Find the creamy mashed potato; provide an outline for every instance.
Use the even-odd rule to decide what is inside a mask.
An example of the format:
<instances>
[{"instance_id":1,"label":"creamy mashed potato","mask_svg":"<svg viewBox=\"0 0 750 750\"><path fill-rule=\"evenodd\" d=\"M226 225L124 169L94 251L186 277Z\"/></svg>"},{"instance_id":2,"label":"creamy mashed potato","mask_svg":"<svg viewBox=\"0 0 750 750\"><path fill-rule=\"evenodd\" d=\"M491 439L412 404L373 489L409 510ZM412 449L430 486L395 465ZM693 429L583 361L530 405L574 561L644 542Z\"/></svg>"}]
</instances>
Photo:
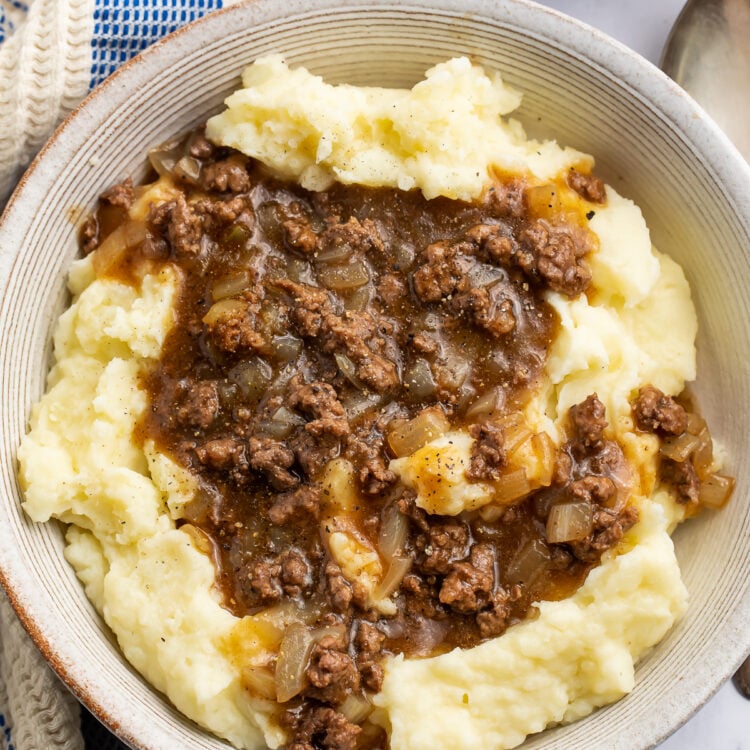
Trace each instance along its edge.
<instances>
[{"instance_id":1,"label":"creamy mashed potato","mask_svg":"<svg viewBox=\"0 0 750 750\"><path fill-rule=\"evenodd\" d=\"M526 409L527 422L561 443L566 410L595 391L606 406L611 435L621 442L635 472L631 496L641 519L570 599L539 604L540 615L479 646L426 659L388 658L374 719L389 730L392 750L511 748L550 724L575 720L632 690L635 661L662 638L685 608L686 598L669 533L682 514L670 495L657 487L655 436L634 433L629 398L645 382L676 395L695 374L695 317L686 280L677 264L654 250L639 208L609 188L607 202L589 223L600 244L592 257L593 287L575 300L550 291L546 297L561 319L559 332L551 347L543 386ZM259 616L238 619L219 605L212 561L196 537L175 528L175 520L195 491L191 475L147 443L142 449L133 431L148 402L138 378L143 363L157 356L173 321L172 304L181 279L169 269L145 277L139 288L96 277L90 257L76 262L69 275L73 304L56 325L54 358L46 394L31 413L30 431L18 452L26 511L35 522L57 518L68 524L66 555L130 662L184 713L240 748L279 747L286 737L271 718L272 703L249 696L242 669L265 663L278 639ZM518 123L501 119L519 105L519 95L463 58L436 66L410 92L329 85L302 69L290 70L279 56L250 65L243 77L244 88L228 99L229 110L208 122L208 136L261 160L278 174L319 190L334 181L422 190L427 197L478 198L496 169L544 182L574 167L591 168L591 157L553 143L528 141ZM427 511L453 515L492 503L493 486L465 481L472 439L459 431L391 464ZM374 606L387 613L393 602L378 599L377 587L383 571L377 552L345 524L335 527L332 552L346 574L362 579ZM338 462L324 478L337 500L326 509L333 523L355 501L346 462ZM162 184L130 209L133 216L170 195ZM524 463L539 487L550 483L528 462Z\"/></svg>"}]
</instances>

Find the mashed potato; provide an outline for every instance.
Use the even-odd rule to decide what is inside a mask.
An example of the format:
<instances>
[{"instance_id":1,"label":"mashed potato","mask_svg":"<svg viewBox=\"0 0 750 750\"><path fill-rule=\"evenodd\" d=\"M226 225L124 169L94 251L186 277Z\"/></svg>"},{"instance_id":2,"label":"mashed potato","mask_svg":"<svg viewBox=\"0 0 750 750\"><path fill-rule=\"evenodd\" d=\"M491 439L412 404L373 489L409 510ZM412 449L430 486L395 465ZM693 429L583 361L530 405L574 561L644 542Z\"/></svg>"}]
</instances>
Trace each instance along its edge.
<instances>
[{"instance_id":1,"label":"mashed potato","mask_svg":"<svg viewBox=\"0 0 750 750\"><path fill-rule=\"evenodd\" d=\"M425 659L388 658L373 719L388 729L392 750L511 748L552 724L575 720L633 689L634 663L666 634L687 604L669 533L683 514L668 492L657 487L654 437L634 432L629 399L646 382L675 395L695 376L695 316L687 283L678 265L654 250L639 208L608 187L608 201L590 222L600 247L592 257L593 289L574 299L549 291L546 297L560 318L560 329L551 346L543 386L526 409L526 420L558 443L563 439L562 420L569 407L595 391L606 406L612 435L621 442L634 469L633 500L641 519L570 599L539 604L540 616L478 646ZM238 619L220 606L211 559L197 538L175 528L175 520L196 489L191 475L148 443L142 448L133 432L148 402L138 378L143 363L157 356L173 321L172 305L180 280L169 268L145 277L139 288L94 276L91 257L76 262L69 277L73 303L57 324L53 367L45 397L34 407L19 457L26 511L35 522L57 518L68 524L66 555L131 663L189 717L240 748L280 747L286 736L272 718L273 703L249 696L242 670L266 662L274 640L260 615ZM436 66L410 91L330 86L302 69L290 70L279 56L250 65L243 77L244 88L228 98L229 110L209 121L208 136L262 161L279 174L316 191L335 181L422 190L426 197L478 198L495 169L548 181L572 167L590 168L592 157L553 143L528 141L518 123L501 119L519 105L520 95L463 58ZM446 436L391 464L404 483L416 489L419 504L428 511L454 515L492 502L493 486L464 481L472 439L463 433ZM363 577L376 606L386 613L393 602L376 600L377 582L382 573L377 554L342 526L333 546L343 570ZM442 471L445 479L438 493L425 490ZM335 488L340 480L332 468L326 481ZM338 491L339 510L353 499ZM147 198L130 210L143 213ZM163 200L166 194L151 193L152 202Z\"/></svg>"}]
</instances>

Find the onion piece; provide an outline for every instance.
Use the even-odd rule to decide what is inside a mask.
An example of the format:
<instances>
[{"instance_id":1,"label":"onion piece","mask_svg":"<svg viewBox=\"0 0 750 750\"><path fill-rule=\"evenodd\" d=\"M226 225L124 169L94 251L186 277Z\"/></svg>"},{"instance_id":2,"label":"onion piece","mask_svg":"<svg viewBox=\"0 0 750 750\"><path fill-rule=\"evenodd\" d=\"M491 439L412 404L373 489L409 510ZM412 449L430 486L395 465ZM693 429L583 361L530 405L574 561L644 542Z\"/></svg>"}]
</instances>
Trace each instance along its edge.
<instances>
[{"instance_id":1,"label":"onion piece","mask_svg":"<svg viewBox=\"0 0 750 750\"><path fill-rule=\"evenodd\" d=\"M544 573L551 559L551 554L547 545L540 539L532 539L525 544L516 554L508 565L506 572L508 580L514 583L524 583L531 585Z\"/></svg>"},{"instance_id":2,"label":"onion piece","mask_svg":"<svg viewBox=\"0 0 750 750\"><path fill-rule=\"evenodd\" d=\"M179 530L187 534L190 538L194 546L198 551L207 556L212 556L214 551L212 539L201 529L188 522L179 526Z\"/></svg>"},{"instance_id":3,"label":"onion piece","mask_svg":"<svg viewBox=\"0 0 750 750\"><path fill-rule=\"evenodd\" d=\"M521 467L513 471L501 475L499 479L494 483L496 489L494 498L494 502L504 505L512 503L516 501L530 493L532 488L528 480L525 468Z\"/></svg>"},{"instance_id":4,"label":"onion piece","mask_svg":"<svg viewBox=\"0 0 750 750\"><path fill-rule=\"evenodd\" d=\"M665 439L660 448L660 453L664 456L680 463L685 462L699 446L701 442L699 437L688 432L684 432L678 436Z\"/></svg>"},{"instance_id":5,"label":"onion piece","mask_svg":"<svg viewBox=\"0 0 750 750\"><path fill-rule=\"evenodd\" d=\"M177 177L193 184L197 184L200 177L200 164L197 159L188 155L184 155L176 163L173 170L173 174Z\"/></svg>"},{"instance_id":6,"label":"onion piece","mask_svg":"<svg viewBox=\"0 0 750 750\"><path fill-rule=\"evenodd\" d=\"M409 421L396 423L387 435L388 444L394 454L399 457L411 455L428 443L449 431L450 425L441 408L436 406L424 409L415 417Z\"/></svg>"},{"instance_id":7,"label":"onion piece","mask_svg":"<svg viewBox=\"0 0 750 750\"><path fill-rule=\"evenodd\" d=\"M229 274L218 279L211 285L211 295L214 302L230 297L236 296L249 287L250 283L250 276L248 271L240 271L240 272Z\"/></svg>"},{"instance_id":8,"label":"onion piece","mask_svg":"<svg viewBox=\"0 0 750 750\"><path fill-rule=\"evenodd\" d=\"M271 419L259 423L258 427L260 432L275 439L283 439L289 436L295 427L305 425L305 419L299 415L292 412L282 405L273 415Z\"/></svg>"},{"instance_id":9,"label":"onion piece","mask_svg":"<svg viewBox=\"0 0 750 750\"><path fill-rule=\"evenodd\" d=\"M593 527L593 514L591 504L585 501L557 503L550 510L546 526L546 535L548 543L560 543L580 540L585 538L590 534Z\"/></svg>"},{"instance_id":10,"label":"onion piece","mask_svg":"<svg viewBox=\"0 0 750 750\"><path fill-rule=\"evenodd\" d=\"M710 472L714 462L713 451L713 443L708 428L704 428L698 435L699 443L692 456L692 461L699 478L705 479Z\"/></svg>"},{"instance_id":11,"label":"onion piece","mask_svg":"<svg viewBox=\"0 0 750 750\"><path fill-rule=\"evenodd\" d=\"M391 504L384 509L378 537L378 542L377 546L380 553L385 559L390 561L395 556L402 550L408 534L409 524L407 517L401 512L395 504Z\"/></svg>"},{"instance_id":12,"label":"onion piece","mask_svg":"<svg viewBox=\"0 0 750 750\"><path fill-rule=\"evenodd\" d=\"M551 484L554 472L555 460L555 445L551 437L546 432L542 431L532 436L532 447L541 467L537 478L540 485L545 487Z\"/></svg>"},{"instance_id":13,"label":"onion piece","mask_svg":"<svg viewBox=\"0 0 750 750\"><path fill-rule=\"evenodd\" d=\"M234 298L226 298L218 301L213 304L202 318L202 322L208 326L213 326L223 318L239 314L243 314L247 311L245 303L238 299Z\"/></svg>"},{"instance_id":14,"label":"onion piece","mask_svg":"<svg viewBox=\"0 0 750 750\"><path fill-rule=\"evenodd\" d=\"M482 287L489 286L499 281L507 279L507 272L502 268L483 263L475 263L469 271L467 275L470 283L472 287Z\"/></svg>"},{"instance_id":15,"label":"onion piece","mask_svg":"<svg viewBox=\"0 0 750 750\"><path fill-rule=\"evenodd\" d=\"M257 358L242 362L230 370L229 375L232 381L238 385L246 398L253 399L259 399L265 392L270 384L273 372L271 367L265 361Z\"/></svg>"},{"instance_id":16,"label":"onion piece","mask_svg":"<svg viewBox=\"0 0 750 750\"><path fill-rule=\"evenodd\" d=\"M373 293L373 289L371 284L366 284L352 291L344 301L344 306L346 310L357 311L362 311L366 309L372 301Z\"/></svg>"},{"instance_id":17,"label":"onion piece","mask_svg":"<svg viewBox=\"0 0 750 750\"><path fill-rule=\"evenodd\" d=\"M337 291L343 291L360 287L368 283L370 279L370 274L365 262L361 260L344 265L326 266L318 269L317 274L319 281L327 288Z\"/></svg>"},{"instance_id":18,"label":"onion piece","mask_svg":"<svg viewBox=\"0 0 750 750\"><path fill-rule=\"evenodd\" d=\"M315 642L312 632L308 627L301 623L294 623L288 628L280 645L276 666L275 675L276 698L279 703L286 702L301 692L305 683L305 674Z\"/></svg>"},{"instance_id":19,"label":"onion piece","mask_svg":"<svg viewBox=\"0 0 750 750\"><path fill-rule=\"evenodd\" d=\"M261 666L247 666L242 668L240 675L242 685L251 693L263 699L272 700L276 700L276 681L274 675L267 667Z\"/></svg>"},{"instance_id":20,"label":"onion piece","mask_svg":"<svg viewBox=\"0 0 750 750\"><path fill-rule=\"evenodd\" d=\"M161 176L166 176L171 175L175 165L182 152L180 140L176 140L164 144L152 149L148 153L148 158L154 170Z\"/></svg>"},{"instance_id":21,"label":"onion piece","mask_svg":"<svg viewBox=\"0 0 750 750\"><path fill-rule=\"evenodd\" d=\"M483 393L469 407L466 412L465 416L468 421L478 421L480 417L490 417L496 412L501 410L505 403L505 392L500 386L496 386Z\"/></svg>"},{"instance_id":22,"label":"onion piece","mask_svg":"<svg viewBox=\"0 0 750 750\"><path fill-rule=\"evenodd\" d=\"M296 359L299 355L302 349L302 340L290 334L274 337L271 342L271 347L273 351L273 356L277 361L284 362L289 362Z\"/></svg>"},{"instance_id":23,"label":"onion piece","mask_svg":"<svg viewBox=\"0 0 750 750\"><path fill-rule=\"evenodd\" d=\"M701 415L694 413L688 413L687 418L687 432L694 435L698 435L708 427L706 421Z\"/></svg>"},{"instance_id":24,"label":"onion piece","mask_svg":"<svg viewBox=\"0 0 750 750\"><path fill-rule=\"evenodd\" d=\"M384 576L373 592L373 600L378 601L388 597L399 587L403 579L410 570L412 563L412 559L407 557L396 556L391 559L389 567Z\"/></svg>"},{"instance_id":25,"label":"onion piece","mask_svg":"<svg viewBox=\"0 0 750 750\"><path fill-rule=\"evenodd\" d=\"M356 393L350 398L341 401L346 413L347 419L351 422L359 418L369 411L381 405L385 397L380 394L368 393Z\"/></svg>"},{"instance_id":26,"label":"onion piece","mask_svg":"<svg viewBox=\"0 0 750 750\"><path fill-rule=\"evenodd\" d=\"M354 724L360 724L369 716L373 709L373 706L365 696L361 695L350 694L342 704L337 708L338 712L344 715L348 721Z\"/></svg>"},{"instance_id":27,"label":"onion piece","mask_svg":"<svg viewBox=\"0 0 750 750\"><path fill-rule=\"evenodd\" d=\"M326 248L315 253L315 261L325 263L339 263L349 259L353 252L352 246L348 243L331 243Z\"/></svg>"},{"instance_id":28,"label":"onion piece","mask_svg":"<svg viewBox=\"0 0 750 750\"><path fill-rule=\"evenodd\" d=\"M734 478L718 474L713 474L701 483L699 493L699 503L705 507L713 509L720 509L727 503L733 491L735 484Z\"/></svg>"},{"instance_id":29,"label":"onion piece","mask_svg":"<svg viewBox=\"0 0 750 750\"><path fill-rule=\"evenodd\" d=\"M350 358L346 355L339 352L335 352L334 355L335 360L341 373L357 388L361 390L366 390L366 385L358 378L356 367Z\"/></svg>"},{"instance_id":30,"label":"onion piece","mask_svg":"<svg viewBox=\"0 0 750 750\"><path fill-rule=\"evenodd\" d=\"M408 388L410 396L420 400L424 399L434 394L437 388L430 366L426 359L422 358L417 358L411 365L404 376L404 384Z\"/></svg>"},{"instance_id":31,"label":"onion piece","mask_svg":"<svg viewBox=\"0 0 750 750\"><path fill-rule=\"evenodd\" d=\"M103 241L93 254L93 267L97 278L106 274L119 263L127 252L144 241L147 235L145 222L128 220L114 229Z\"/></svg>"}]
</instances>

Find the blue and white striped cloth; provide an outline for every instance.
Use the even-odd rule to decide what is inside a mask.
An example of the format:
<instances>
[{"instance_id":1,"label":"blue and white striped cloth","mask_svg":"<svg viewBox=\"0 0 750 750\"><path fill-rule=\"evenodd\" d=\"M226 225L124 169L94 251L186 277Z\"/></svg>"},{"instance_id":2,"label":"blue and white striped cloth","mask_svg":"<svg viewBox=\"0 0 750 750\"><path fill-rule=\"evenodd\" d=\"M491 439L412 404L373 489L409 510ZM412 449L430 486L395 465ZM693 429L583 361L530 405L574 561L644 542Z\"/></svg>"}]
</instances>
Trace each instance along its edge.
<instances>
[{"instance_id":1,"label":"blue and white striped cloth","mask_svg":"<svg viewBox=\"0 0 750 750\"><path fill-rule=\"evenodd\" d=\"M157 40L185 24L237 0L0 0L0 210L27 164L61 120L85 95L126 61ZM0 750L113 750L124 747L85 713L82 725L78 705L44 662L16 618L4 593L0 590Z\"/></svg>"},{"instance_id":2,"label":"blue and white striped cloth","mask_svg":"<svg viewBox=\"0 0 750 750\"><path fill-rule=\"evenodd\" d=\"M8 196L23 169L63 117L94 87L101 82L123 63L157 40L187 23L238 0L0 0L0 208Z\"/></svg>"}]
</instances>

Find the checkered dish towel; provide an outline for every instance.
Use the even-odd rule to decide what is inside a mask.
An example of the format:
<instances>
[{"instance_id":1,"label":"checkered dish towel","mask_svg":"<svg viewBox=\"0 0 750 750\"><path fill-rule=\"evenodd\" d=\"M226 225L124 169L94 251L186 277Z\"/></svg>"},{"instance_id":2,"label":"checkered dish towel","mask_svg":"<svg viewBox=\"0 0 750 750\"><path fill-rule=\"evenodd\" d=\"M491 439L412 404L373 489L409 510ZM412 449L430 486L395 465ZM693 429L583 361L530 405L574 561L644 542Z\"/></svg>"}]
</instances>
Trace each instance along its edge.
<instances>
[{"instance_id":1,"label":"checkered dish towel","mask_svg":"<svg viewBox=\"0 0 750 750\"><path fill-rule=\"evenodd\" d=\"M155 41L185 24L215 9L232 4L238 0L0 0L0 209L5 202L24 169L63 117L73 109L89 91L108 76L121 64Z\"/></svg>"},{"instance_id":2,"label":"checkered dish towel","mask_svg":"<svg viewBox=\"0 0 750 750\"><path fill-rule=\"evenodd\" d=\"M237 0L0 0L0 210L26 166L60 121L96 86L119 66L153 42L190 21ZM48 667L17 620L4 593L0 589L0 750L83 750L84 742L80 730L79 706Z\"/></svg>"}]
</instances>

